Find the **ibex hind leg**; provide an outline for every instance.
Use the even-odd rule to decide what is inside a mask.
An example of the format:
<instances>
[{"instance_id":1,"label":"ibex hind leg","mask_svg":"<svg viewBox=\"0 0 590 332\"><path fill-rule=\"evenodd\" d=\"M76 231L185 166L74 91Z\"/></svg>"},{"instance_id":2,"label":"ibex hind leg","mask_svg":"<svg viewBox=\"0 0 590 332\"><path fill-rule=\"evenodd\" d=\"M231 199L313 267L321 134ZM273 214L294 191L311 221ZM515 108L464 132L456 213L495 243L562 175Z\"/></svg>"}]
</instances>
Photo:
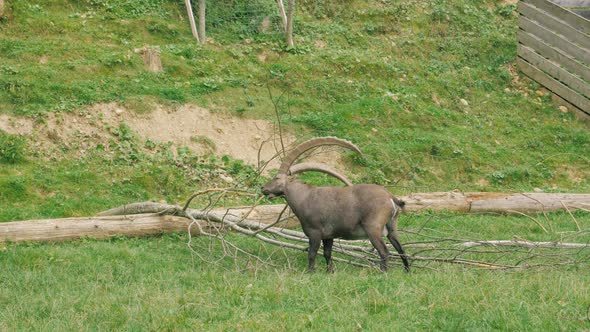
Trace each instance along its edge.
<instances>
[{"instance_id":1,"label":"ibex hind leg","mask_svg":"<svg viewBox=\"0 0 590 332\"><path fill-rule=\"evenodd\" d=\"M368 238L372 244L378 252L381 259L380 263L380 267L381 271L386 272L387 270L387 259L389 255L389 252L381 236L382 235L380 230L376 230L374 231L367 231Z\"/></svg>"},{"instance_id":2,"label":"ibex hind leg","mask_svg":"<svg viewBox=\"0 0 590 332\"><path fill-rule=\"evenodd\" d=\"M333 273L333 263L331 255L332 253L333 239L324 239L323 241L322 239L323 245L323 251L327 266L327 272L329 273Z\"/></svg>"},{"instance_id":3,"label":"ibex hind leg","mask_svg":"<svg viewBox=\"0 0 590 332\"><path fill-rule=\"evenodd\" d=\"M399 213L398 208L392 199L392 204L394 209L392 218L390 220L386 225L387 233L387 237L390 242L396 250L400 256L404 265L405 270L408 272L410 271L410 265L405 255L405 252L401 244L398 239L397 228L397 220Z\"/></svg>"},{"instance_id":4,"label":"ibex hind leg","mask_svg":"<svg viewBox=\"0 0 590 332\"><path fill-rule=\"evenodd\" d=\"M390 233L386 236L396 250L400 255L401 258L404 265L405 270L408 272L410 271L410 265L405 255L405 252L399 241L394 237L392 233Z\"/></svg>"}]
</instances>

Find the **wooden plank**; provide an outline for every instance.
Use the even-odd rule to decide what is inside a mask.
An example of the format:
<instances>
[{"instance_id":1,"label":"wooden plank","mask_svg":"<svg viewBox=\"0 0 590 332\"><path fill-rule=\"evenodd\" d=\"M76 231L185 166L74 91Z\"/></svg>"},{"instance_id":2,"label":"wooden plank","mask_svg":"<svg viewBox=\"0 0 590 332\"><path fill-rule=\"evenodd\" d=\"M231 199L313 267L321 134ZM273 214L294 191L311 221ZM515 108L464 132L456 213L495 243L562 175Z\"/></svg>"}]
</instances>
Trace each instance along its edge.
<instances>
[{"instance_id":1,"label":"wooden plank","mask_svg":"<svg viewBox=\"0 0 590 332\"><path fill-rule=\"evenodd\" d=\"M590 21L565 8L562 7L550 1L544 0L525 0L524 2L529 3L540 9L545 11L551 15L565 22L574 28L583 32L590 34Z\"/></svg>"},{"instance_id":2,"label":"wooden plank","mask_svg":"<svg viewBox=\"0 0 590 332\"><path fill-rule=\"evenodd\" d=\"M554 32L555 33L564 37L568 40L586 49L590 49L590 37L586 34L559 20L545 12L530 4L522 2L518 2L518 9L521 15L523 15L529 19L535 21L544 27Z\"/></svg>"},{"instance_id":3,"label":"wooden plank","mask_svg":"<svg viewBox=\"0 0 590 332\"><path fill-rule=\"evenodd\" d=\"M579 94L556 80L545 74L545 73L531 65L519 57L517 61L518 68L525 74L554 93L557 94L586 113L590 114L590 100Z\"/></svg>"},{"instance_id":4,"label":"wooden plank","mask_svg":"<svg viewBox=\"0 0 590 332\"><path fill-rule=\"evenodd\" d=\"M590 7L590 0L551 0L551 2L552 2L563 7Z\"/></svg>"},{"instance_id":5,"label":"wooden plank","mask_svg":"<svg viewBox=\"0 0 590 332\"><path fill-rule=\"evenodd\" d=\"M590 51L574 44L562 36L558 35L552 31L523 16L519 16L518 23L520 28L530 33L553 47L558 48L571 57L585 64L590 64Z\"/></svg>"},{"instance_id":6,"label":"wooden plank","mask_svg":"<svg viewBox=\"0 0 590 332\"><path fill-rule=\"evenodd\" d=\"M517 33L517 37L519 42L533 49L544 57L559 64L571 72L575 73L590 83L590 68L577 61L562 51L547 44L538 38L520 29Z\"/></svg>"},{"instance_id":7,"label":"wooden plank","mask_svg":"<svg viewBox=\"0 0 590 332\"><path fill-rule=\"evenodd\" d=\"M517 50L518 55L529 63L545 72L574 90L590 98L590 83L586 82L538 54L532 49L519 43Z\"/></svg>"}]
</instances>

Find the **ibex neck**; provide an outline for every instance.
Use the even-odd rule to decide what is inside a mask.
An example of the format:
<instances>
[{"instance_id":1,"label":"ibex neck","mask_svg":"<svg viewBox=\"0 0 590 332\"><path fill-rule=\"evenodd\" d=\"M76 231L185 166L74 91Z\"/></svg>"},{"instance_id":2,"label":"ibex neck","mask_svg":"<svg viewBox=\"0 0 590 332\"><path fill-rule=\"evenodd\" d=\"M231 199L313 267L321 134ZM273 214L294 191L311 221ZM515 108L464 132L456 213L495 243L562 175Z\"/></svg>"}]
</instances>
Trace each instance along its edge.
<instances>
[{"instance_id":1,"label":"ibex neck","mask_svg":"<svg viewBox=\"0 0 590 332\"><path fill-rule=\"evenodd\" d=\"M313 187L309 185L302 182L296 180L292 180L287 183L285 192L285 196L291 207L298 205L298 203L306 199L310 192Z\"/></svg>"}]
</instances>

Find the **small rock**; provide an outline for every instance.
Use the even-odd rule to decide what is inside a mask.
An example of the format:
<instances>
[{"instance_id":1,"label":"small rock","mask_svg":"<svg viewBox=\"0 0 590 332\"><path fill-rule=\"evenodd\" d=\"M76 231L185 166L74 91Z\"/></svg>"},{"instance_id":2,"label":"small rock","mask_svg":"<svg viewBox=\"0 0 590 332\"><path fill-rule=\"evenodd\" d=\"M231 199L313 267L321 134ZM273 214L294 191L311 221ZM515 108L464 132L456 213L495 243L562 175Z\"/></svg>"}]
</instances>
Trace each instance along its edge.
<instances>
[{"instance_id":1,"label":"small rock","mask_svg":"<svg viewBox=\"0 0 590 332\"><path fill-rule=\"evenodd\" d=\"M315 47L319 49L324 49L326 46L327 45L325 41L321 40L316 40L314 43Z\"/></svg>"},{"instance_id":2,"label":"small rock","mask_svg":"<svg viewBox=\"0 0 590 332\"><path fill-rule=\"evenodd\" d=\"M506 88L505 87L504 92L509 93L512 91L508 88Z\"/></svg>"},{"instance_id":3,"label":"small rock","mask_svg":"<svg viewBox=\"0 0 590 332\"><path fill-rule=\"evenodd\" d=\"M535 93L539 96L543 96L546 94L541 90L537 90Z\"/></svg>"},{"instance_id":4,"label":"small rock","mask_svg":"<svg viewBox=\"0 0 590 332\"><path fill-rule=\"evenodd\" d=\"M559 110L563 113L567 113L568 112L568 108L567 107L562 105L563 106L559 106Z\"/></svg>"},{"instance_id":5,"label":"small rock","mask_svg":"<svg viewBox=\"0 0 590 332\"><path fill-rule=\"evenodd\" d=\"M235 180L232 177L224 175L225 174L220 174L219 176L221 180L222 180L227 183L231 183Z\"/></svg>"},{"instance_id":6,"label":"small rock","mask_svg":"<svg viewBox=\"0 0 590 332\"><path fill-rule=\"evenodd\" d=\"M533 187L533 191L537 193L541 193L544 191L540 188L535 187L534 189Z\"/></svg>"},{"instance_id":7,"label":"small rock","mask_svg":"<svg viewBox=\"0 0 590 332\"><path fill-rule=\"evenodd\" d=\"M431 96L432 100L436 105L440 106L441 104L440 98L439 98L437 94L433 93Z\"/></svg>"},{"instance_id":8,"label":"small rock","mask_svg":"<svg viewBox=\"0 0 590 332\"><path fill-rule=\"evenodd\" d=\"M124 111L122 109L118 108L116 109L114 110L116 111L114 111L116 115L120 116L122 115Z\"/></svg>"},{"instance_id":9,"label":"small rock","mask_svg":"<svg viewBox=\"0 0 590 332\"><path fill-rule=\"evenodd\" d=\"M385 94L385 96L390 98L395 101L399 101L399 97L398 95L393 93L389 91L388 90Z\"/></svg>"},{"instance_id":10,"label":"small rock","mask_svg":"<svg viewBox=\"0 0 590 332\"><path fill-rule=\"evenodd\" d=\"M468 101L464 99L460 99L460 103L464 106L468 106L469 105Z\"/></svg>"},{"instance_id":11,"label":"small rock","mask_svg":"<svg viewBox=\"0 0 590 332\"><path fill-rule=\"evenodd\" d=\"M371 132L377 133L378 131L378 129L374 128L370 129L373 131Z\"/></svg>"}]
</instances>

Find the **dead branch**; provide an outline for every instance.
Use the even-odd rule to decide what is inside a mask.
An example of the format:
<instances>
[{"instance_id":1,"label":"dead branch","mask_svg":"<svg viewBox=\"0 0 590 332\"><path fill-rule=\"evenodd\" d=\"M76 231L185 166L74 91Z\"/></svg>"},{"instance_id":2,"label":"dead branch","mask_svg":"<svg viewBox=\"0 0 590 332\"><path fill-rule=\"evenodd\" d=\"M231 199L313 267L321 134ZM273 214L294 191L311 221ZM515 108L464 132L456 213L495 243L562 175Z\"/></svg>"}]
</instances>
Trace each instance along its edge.
<instances>
[{"instance_id":1,"label":"dead branch","mask_svg":"<svg viewBox=\"0 0 590 332\"><path fill-rule=\"evenodd\" d=\"M532 248L552 248L575 249L590 248L590 244L580 243L547 242L535 242L523 240L489 240L485 241L473 241L461 243L458 245L465 247L488 246L508 246Z\"/></svg>"},{"instance_id":2,"label":"dead branch","mask_svg":"<svg viewBox=\"0 0 590 332\"><path fill-rule=\"evenodd\" d=\"M100 213L100 217L6 223L0 223L0 241L13 241L62 240L83 237L103 238L115 235L139 236L174 231L188 231L188 247L203 262L214 263L219 260L212 260L212 243L222 243L222 256L238 260L238 255L245 255L259 264L270 264L270 259L262 260L259 255L251 253L228 240L227 234L229 230L255 238L277 248L301 251L307 250L308 239L303 232L286 228L288 224L298 225L297 221L288 212L286 205L259 205L261 198L253 193L233 188L217 188L200 191L190 196L183 206L152 202L141 202L129 204ZM590 244L588 240L589 230L580 229L585 221L576 219L569 208L589 212L580 207L584 202L573 202L570 195L568 201L561 199L559 203L575 222L577 231L550 232L535 218L519 210L507 210L534 221L546 235L557 234L559 239L552 241L536 242L516 237L510 240L484 240L458 229L446 231L427 226L441 219L433 215L416 229L405 228L401 233L411 240L403 243L410 251L407 256L418 268L432 268L431 264L455 264L486 269L501 270L579 265L590 266ZM335 240L333 248L335 261L357 266L374 267L378 257L368 241L355 241ZM437 201L442 197L464 197L462 193L453 192L442 194L414 194L406 206L428 208L430 202ZM244 195L256 198L256 203L250 206L227 208L216 208L227 195ZM206 195L202 209L190 208L196 198ZM538 205L545 198L538 196L531 198L519 195ZM508 196L487 193L483 196L494 199ZM24 237L18 237L14 234L30 232ZM549 216L545 215L546 223L550 224ZM205 238L211 239L207 248ZM476 199L472 192L471 199ZM203 235L197 239L196 234Z\"/></svg>"},{"instance_id":3,"label":"dead branch","mask_svg":"<svg viewBox=\"0 0 590 332\"><path fill-rule=\"evenodd\" d=\"M430 229L422 227L420 232L413 232L418 236L430 239L427 241L408 243L407 247L419 249L407 256L418 267L428 267L421 264L440 263L455 264L493 270L523 269L527 268L584 264L588 265L590 261L590 253L580 251L590 249L590 245L586 243L544 242L535 242L523 240L473 240L426 234ZM187 208L183 209L177 206L157 204L156 206L161 209L158 213L171 214L183 213L197 225L201 220L219 224L239 233L244 234L278 247L300 251L307 250L307 237L301 232L274 226L283 219L280 215L270 224L247 218L256 210L256 206L244 208L239 211L232 209L212 209L200 210ZM337 240L332 249L338 261L356 266L365 266L375 267L378 257L367 241L353 241ZM537 253L532 250L550 250L568 249L576 249L583 254L581 259L574 259L563 253ZM154 205L141 203L135 206L129 205L117 211L137 211L143 207L153 212ZM205 236L210 236L222 241L227 241L218 234L199 232ZM473 250L473 248L485 246L495 250ZM243 254L252 255L234 245L233 248ZM516 251L508 249L510 247L524 248L528 251ZM494 257L492 261L482 260L485 256ZM539 259L548 260L553 260L553 263L540 262ZM507 248L502 251L497 248ZM410 229L406 233L413 233ZM392 258L398 255L392 254ZM480 258L474 259L475 255Z\"/></svg>"}]
</instances>

